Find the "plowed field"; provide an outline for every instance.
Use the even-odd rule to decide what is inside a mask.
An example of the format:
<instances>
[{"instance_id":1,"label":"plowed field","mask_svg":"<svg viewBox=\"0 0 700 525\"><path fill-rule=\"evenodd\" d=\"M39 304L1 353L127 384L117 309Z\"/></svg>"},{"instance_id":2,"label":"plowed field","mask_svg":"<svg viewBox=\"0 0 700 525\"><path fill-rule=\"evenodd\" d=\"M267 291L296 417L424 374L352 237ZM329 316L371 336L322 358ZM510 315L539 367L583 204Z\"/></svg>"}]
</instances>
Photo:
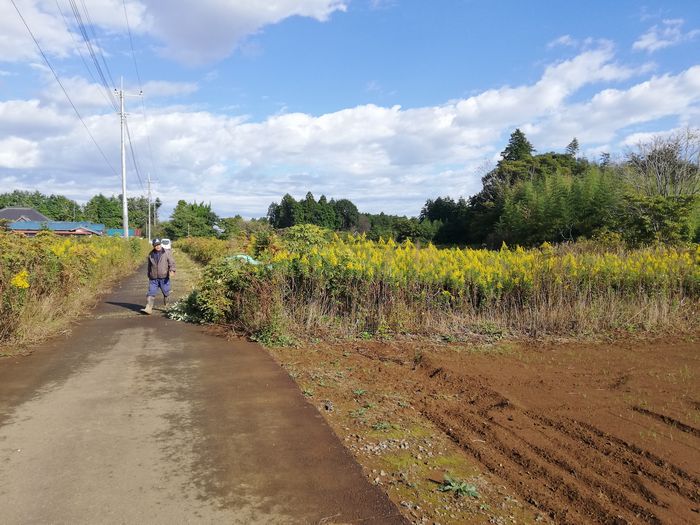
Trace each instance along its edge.
<instances>
[{"instance_id":1,"label":"plowed field","mask_svg":"<svg viewBox=\"0 0 700 525\"><path fill-rule=\"evenodd\" d=\"M479 522L496 506L488 485L502 487L523 504L525 514L557 523L700 523L700 342L688 340L662 343L510 345L435 344L358 342L350 346L324 346L315 352L282 351L295 353L296 369L311 370L326 358L341 360L352 371L346 380L375 394L377 418L397 421L397 428L415 425L416 416L440 431L480 473L481 500L470 504L472 510L450 520L439 514L442 522ZM354 433L372 423L326 414L336 431L342 434ZM413 512L410 516L418 524L424 517L436 518L425 501L425 514ZM321 396L340 400L343 388L329 388ZM401 408L386 402L393 396L409 401ZM508 522L501 512L492 522ZM368 469L373 463L364 458Z\"/></svg>"}]
</instances>

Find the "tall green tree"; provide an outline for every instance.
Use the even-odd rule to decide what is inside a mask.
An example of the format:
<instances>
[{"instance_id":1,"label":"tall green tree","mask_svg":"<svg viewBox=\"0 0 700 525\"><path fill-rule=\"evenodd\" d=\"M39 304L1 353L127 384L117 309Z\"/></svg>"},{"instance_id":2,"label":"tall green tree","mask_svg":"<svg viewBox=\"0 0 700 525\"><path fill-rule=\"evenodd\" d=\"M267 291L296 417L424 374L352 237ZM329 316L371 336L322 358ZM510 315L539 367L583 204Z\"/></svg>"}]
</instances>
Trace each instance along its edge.
<instances>
[{"instance_id":1,"label":"tall green tree","mask_svg":"<svg viewBox=\"0 0 700 525\"><path fill-rule=\"evenodd\" d=\"M567 145L566 150L565 149L566 154L573 158L576 158L579 152L579 143L576 137L574 137L571 142Z\"/></svg>"},{"instance_id":2,"label":"tall green tree","mask_svg":"<svg viewBox=\"0 0 700 525\"><path fill-rule=\"evenodd\" d=\"M524 160L532 156L534 149L532 145L528 140L525 135L520 129L516 129L511 135L507 146L501 154L503 160L510 161L517 161Z\"/></svg>"},{"instance_id":3,"label":"tall green tree","mask_svg":"<svg viewBox=\"0 0 700 525\"><path fill-rule=\"evenodd\" d=\"M342 230L353 230L358 226L360 214L356 205L347 199L340 199L335 201L333 205L337 219L338 228Z\"/></svg>"},{"instance_id":4,"label":"tall green tree","mask_svg":"<svg viewBox=\"0 0 700 525\"><path fill-rule=\"evenodd\" d=\"M209 236L213 237L218 235L214 226L219 221L218 217L212 210L210 204L200 203L188 203L184 200L180 200L173 211L170 222L164 227L166 235L171 239L175 239L190 236L200 236L204 237Z\"/></svg>"},{"instance_id":5,"label":"tall green tree","mask_svg":"<svg viewBox=\"0 0 700 525\"><path fill-rule=\"evenodd\" d=\"M84 215L86 220L99 224L103 224L108 228L121 228L123 225L121 196L117 197L113 196L107 197L101 194L98 194L90 199L86 204L84 208Z\"/></svg>"},{"instance_id":6,"label":"tall green tree","mask_svg":"<svg viewBox=\"0 0 700 525\"><path fill-rule=\"evenodd\" d=\"M83 220L82 208L77 202L62 195L45 195L37 191L33 192L16 190L12 192L0 194L0 209L7 207L27 207L35 209L50 219L56 221L78 221Z\"/></svg>"}]
</instances>

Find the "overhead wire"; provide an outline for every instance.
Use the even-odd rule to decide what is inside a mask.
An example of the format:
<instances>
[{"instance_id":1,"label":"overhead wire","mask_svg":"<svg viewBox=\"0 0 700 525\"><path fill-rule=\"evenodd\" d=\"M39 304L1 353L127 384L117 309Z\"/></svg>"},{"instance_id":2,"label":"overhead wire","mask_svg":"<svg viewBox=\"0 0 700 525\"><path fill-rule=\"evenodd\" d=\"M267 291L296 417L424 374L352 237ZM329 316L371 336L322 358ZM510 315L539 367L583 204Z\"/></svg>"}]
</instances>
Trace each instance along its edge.
<instances>
[{"instance_id":1,"label":"overhead wire","mask_svg":"<svg viewBox=\"0 0 700 525\"><path fill-rule=\"evenodd\" d=\"M146 113L145 96L143 93L143 86L137 62L132 33L130 25L126 3L126 0L122 0L122 2L131 51L134 66L141 94L141 104L144 121L144 127L152 172L157 176L157 172L153 152L148 125L148 118Z\"/></svg>"},{"instance_id":2,"label":"overhead wire","mask_svg":"<svg viewBox=\"0 0 700 525\"><path fill-rule=\"evenodd\" d=\"M93 36L94 40L98 40L98 38L95 29L95 25L92 19L85 0L80 0L88 22L88 27ZM108 76L110 80L112 86L115 86L115 82L105 58L104 53L101 46L97 45L97 49Z\"/></svg>"},{"instance_id":3,"label":"overhead wire","mask_svg":"<svg viewBox=\"0 0 700 525\"><path fill-rule=\"evenodd\" d=\"M146 192L143 182L138 164L135 153L128 123L128 118L124 121L131 154L134 169L137 175L142 191Z\"/></svg>"},{"instance_id":4,"label":"overhead wire","mask_svg":"<svg viewBox=\"0 0 700 525\"><path fill-rule=\"evenodd\" d=\"M140 75L136 59L131 29L130 30L130 26L126 4L126 0L123 0L122 4L123 4L124 13L126 24L130 45L132 56L136 74L140 89L142 88L142 84Z\"/></svg>"},{"instance_id":5,"label":"overhead wire","mask_svg":"<svg viewBox=\"0 0 700 525\"><path fill-rule=\"evenodd\" d=\"M79 31L91 57L95 70L100 78L100 82L105 90L114 110L117 111L119 106L116 100L108 82L103 69L97 56L97 52L101 52L98 45L98 51L96 51L90 38L87 27L85 25L81 11L75 0L68 0ZM108 70L108 74L112 83L112 87L114 87L114 83ZM102 55L103 59L104 62L104 55Z\"/></svg>"},{"instance_id":6,"label":"overhead wire","mask_svg":"<svg viewBox=\"0 0 700 525\"><path fill-rule=\"evenodd\" d=\"M58 0L55 0L56 6L63 19L68 33L69 33L74 44L77 52L84 66L91 78L94 84L98 84L99 83L92 70L88 65L80 46L74 34L70 29L70 25L66 16L61 8ZM105 99L108 105L113 105L113 102L109 98L107 94L103 90L99 90L102 95Z\"/></svg>"},{"instance_id":7,"label":"overhead wire","mask_svg":"<svg viewBox=\"0 0 700 525\"><path fill-rule=\"evenodd\" d=\"M111 171L116 175L116 171L113 167L102 149L97 142L81 115L60 79L56 71L48 59L48 58L28 24L14 0L10 0L22 22L29 33L36 46L45 62L51 71L56 81L59 85L78 118L82 124L90 138L96 147Z\"/></svg>"}]
</instances>

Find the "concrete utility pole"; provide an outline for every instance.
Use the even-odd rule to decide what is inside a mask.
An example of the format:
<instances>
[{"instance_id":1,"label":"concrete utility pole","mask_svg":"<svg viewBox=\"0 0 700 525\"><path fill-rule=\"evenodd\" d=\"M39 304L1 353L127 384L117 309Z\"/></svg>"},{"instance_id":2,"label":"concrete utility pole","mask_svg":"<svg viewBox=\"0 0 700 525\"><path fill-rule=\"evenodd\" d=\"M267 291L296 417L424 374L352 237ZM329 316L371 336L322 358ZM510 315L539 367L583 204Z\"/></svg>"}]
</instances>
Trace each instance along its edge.
<instances>
[{"instance_id":1,"label":"concrete utility pole","mask_svg":"<svg viewBox=\"0 0 700 525\"><path fill-rule=\"evenodd\" d=\"M125 149L124 130L125 124L124 101L123 78L122 76L120 90L116 90L120 101L120 127L121 135L120 146L121 164L122 186L123 222L123 237L128 240L129 236L129 230L128 207L126 191L126 164Z\"/></svg>"},{"instance_id":2,"label":"concrete utility pole","mask_svg":"<svg viewBox=\"0 0 700 525\"><path fill-rule=\"evenodd\" d=\"M123 76L120 80L121 84L119 90L115 89L115 93L118 95L120 102L120 126L121 136L120 145L121 163L122 185L123 224L124 238L128 240L129 234L128 201L126 191L126 165L125 142L125 131L126 115L124 111L124 100L125 96L142 96L142 91L137 95L129 95L124 93L123 86Z\"/></svg>"},{"instance_id":3,"label":"concrete utility pole","mask_svg":"<svg viewBox=\"0 0 700 525\"><path fill-rule=\"evenodd\" d=\"M151 186L150 171L148 174L148 211L147 215L148 217L147 230L147 234L149 242L152 240L151 233Z\"/></svg>"}]
</instances>

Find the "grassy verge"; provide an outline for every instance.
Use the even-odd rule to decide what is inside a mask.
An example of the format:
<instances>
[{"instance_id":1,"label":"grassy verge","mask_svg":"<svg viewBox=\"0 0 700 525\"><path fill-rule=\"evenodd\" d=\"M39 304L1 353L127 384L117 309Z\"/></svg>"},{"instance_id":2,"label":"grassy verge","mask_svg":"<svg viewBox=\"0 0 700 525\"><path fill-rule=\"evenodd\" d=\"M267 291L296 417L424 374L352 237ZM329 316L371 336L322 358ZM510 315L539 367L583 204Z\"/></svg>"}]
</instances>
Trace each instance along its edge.
<instances>
[{"instance_id":1,"label":"grassy verge","mask_svg":"<svg viewBox=\"0 0 700 525\"><path fill-rule=\"evenodd\" d=\"M0 232L0 356L21 353L25 347L67 329L71 321L78 317L85 308L92 306L96 296L110 287L114 281L133 271L143 260L148 248L147 243L138 239L128 241L112 238L90 238L86 239L64 238L48 233L43 233L33 238Z\"/></svg>"}]
</instances>

